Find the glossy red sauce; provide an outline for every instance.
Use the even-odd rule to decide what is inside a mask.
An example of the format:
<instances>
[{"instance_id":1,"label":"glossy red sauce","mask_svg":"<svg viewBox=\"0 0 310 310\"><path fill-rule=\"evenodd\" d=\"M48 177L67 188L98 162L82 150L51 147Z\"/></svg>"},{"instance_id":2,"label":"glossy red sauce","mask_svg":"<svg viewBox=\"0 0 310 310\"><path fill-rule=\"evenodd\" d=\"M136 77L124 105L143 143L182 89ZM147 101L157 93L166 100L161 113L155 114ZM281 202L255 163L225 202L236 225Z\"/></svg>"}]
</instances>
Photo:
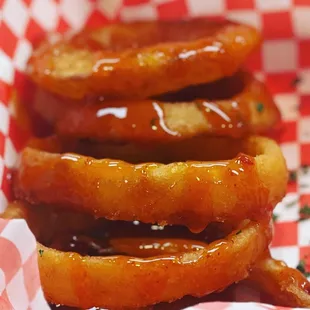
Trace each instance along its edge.
<instances>
[{"instance_id":1,"label":"glossy red sauce","mask_svg":"<svg viewBox=\"0 0 310 310\"><path fill-rule=\"evenodd\" d=\"M108 25L104 27L93 30L85 30L74 36L70 40L70 45L76 48L84 48L86 47L94 51L99 50L118 52L128 49L134 49L146 47L164 43L179 42L186 42L208 37L215 35L219 31L234 23L227 21L212 21L204 19L190 20L190 22L186 21L161 21L160 23L154 22L137 22L125 24L118 24ZM186 57L185 52L187 52L189 58L191 51L184 51L184 57Z\"/></svg>"},{"instance_id":2,"label":"glossy red sauce","mask_svg":"<svg viewBox=\"0 0 310 310\"><path fill-rule=\"evenodd\" d=\"M218 135L240 137L249 131L250 113L249 100L243 100L248 96L249 76L243 73L238 73L233 77L227 78L208 84L188 87L177 92L172 92L150 99L135 101L106 101L103 97L98 99L96 103L93 99L86 103L71 103L63 101L56 127L59 134L64 135L82 137L93 139L108 140L166 141L178 139L193 134L169 128L165 113L165 104L177 104L183 102L194 104L205 116L208 126L204 131Z\"/></svg>"},{"instance_id":3,"label":"glossy red sauce","mask_svg":"<svg viewBox=\"0 0 310 310\"><path fill-rule=\"evenodd\" d=\"M59 250L76 252L82 255L98 256L121 255L127 255L141 257L147 257L165 254L183 252L187 251L198 250L204 247L209 243L225 236L225 232L229 232L232 228L228 225L211 223L205 230L198 234L191 233L186 227L180 226L165 226L144 224L138 221L131 222L115 221L108 221L99 219L94 228L83 233L77 234L67 234L55 235L51 243L47 243L48 246Z\"/></svg>"},{"instance_id":4,"label":"glossy red sauce","mask_svg":"<svg viewBox=\"0 0 310 310\"><path fill-rule=\"evenodd\" d=\"M272 207L269 203L269 191L262 183L258 175L254 159L250 156L242 154L231 160L227 161L210 162L190 161L182 163L175 163L175 169L181 168L183 172L182 177L182 196L174 188L176 181L173 175L166 180L165 187L160 183L155 186L147 175L156 169L160 169L163 164L153 163L146 163L131 165L123 161L104 159L100 160L69 153L42 156L40 152L29 149L24 152L17 178L16 194L18 198L25 198L35 203L45 203L56 206L64 206L68 209L76 209L83 210L98 217L103 217L113 220L131 220L138 217L142 222L151 223L184 225L196 232L202 231L211 221L226 221L232 223L237 223L245 218L257 219ZM232 210L236 205L235 212L229 216L223 207L214 215L213 210L214 202L211 198L218 188L219 183L224 185L223 193L232 193L236 188L238 192L238 204L231 205ZM121 189L117 186L121 183L101 181L102 173L108 178L117 172L122 175ZM120 206L120 202L114 199L121 190L123 202L130 198L130 206ZM251 191L256 201L248 201L249 190L239 184L251 184ZM47 159L36 166L29 164L37 158ZM174 206L166 210L162 209L162 204ZM47 183L46 170L51 171ZM110 191L111 195L102 195L106 190ZM102 208L106 204L110 208ZM257 206L261 206L258 213ZM82 168L84 173L80 174ZM72 182L72 178L77 180ZM116 214L114 210L119 210Z\"/></svg>"},{"instance_id":5,"label":"glossy red sauce","mask_svg":"<svg viewBox=\"0 0 310 310\"><path fill-rule=\"evenodd\" d=\"M132 223L127 222L98 220L97 227L92 229L84 234L76 235L67 235L55 236L53 242L48 245L59 250L76 252L83 255L102 256L122 254L138 255L136 257L147 257L153 255L159 255L166 254L167 259L170 253L173 260L173 254L182 251L187 251L198 250L208 243L222 237L232 229L224 224L212 224L199 234L191 234L185 227L179 226L168 226L164 227L156 225L148 225L136 221ZM222 300L232 300L234 294L228 290L225 294L215 294L202 298L196 298L187 296L173 303L162 303L146 309L171 310L178 310L203 301ZM76 277L79 280L75 288L83 298L87 298L87 294L84 290L81 282L83 270L81 259L82 258L72 252L72 258L76 264L76 268L80 271ZM49 304L53 310L78 309L65 306ZM225 241L221 241L218 246L225 246ZM118 250L125 250L123 252Z\"/></svg>"}]
</instances>

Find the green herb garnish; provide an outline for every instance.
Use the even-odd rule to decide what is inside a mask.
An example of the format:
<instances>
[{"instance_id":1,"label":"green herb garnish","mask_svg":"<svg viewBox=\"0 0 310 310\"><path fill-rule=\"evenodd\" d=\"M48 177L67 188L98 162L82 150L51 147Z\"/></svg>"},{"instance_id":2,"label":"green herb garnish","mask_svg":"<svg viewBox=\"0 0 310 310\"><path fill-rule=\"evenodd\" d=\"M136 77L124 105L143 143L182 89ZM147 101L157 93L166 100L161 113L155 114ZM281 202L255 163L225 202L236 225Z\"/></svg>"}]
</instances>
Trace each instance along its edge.
<instances>
[{"instance_id":1,"label":"green herb garnish","mask_svg":"<svg viewBox=\"0 0 310 310\"><path fill-rule=\"evenodd\" d=\"M309 166L304 164L304 165L301 166L301 168L304 174L306 174L308 172Z\"/></svg>"},{"instance_id":2,"label":"green herb garnish","mask_svg":"<svg viewBox=\"0 0 310 310\"><path fill-rule=\"evenodd\" d=\"M307 204L303 206L300 210L300 214L306 216L308 216L309 218L310 214L310 206Z\"/></svg>"},{"instance_id":3,"label":"green herb garnish","mask_svg":"<svg viewBox=\"0 0 310 310\"><path fill-rule=\"evenodd\" d=\"M41 258L43 256L44 250L40 249L39 248L39 251L38 251Z\"/></svg>"},{"instance_id":4,"label":"green herb garnish","mask_svg":"<svg viewBox=\"0 0 310 310\"><path fill-rule=\"evenodd\" d=\"M258 112L262 112L264 110L264 106L260 101L258 104L257 102L256 108Z\"/></svg>"},{"instance_id":5,"label":"green herb garnish","mask_svg":"<svg viewBox=\"0 0 310 310\"><path fill-rule=\"evenodd\" d=\"M300 260L296 268L298 270L302 273L307 277L309 277L310 276L310 272L306 271L306 263L304 259Z\"/></svg>"},{"instance_id":6,"label":"green herb garnish","mask_svg":"<svg viewBox=\"0 0 310 310\"><path fill-rule=\"evenodd\" d=\"M310 217L310 206L308 204L304 205L304 206L300 208L299 214L300 216L299 221L303 221L309 219Z\"/></svg>"},{"instance_id":7,"label":"green herb garnish","mask_svg":"<svg viewBox=\"0 0 310 310\"><path fill-rule=\"evenodd\" d=\"M272 214L272 218L273 222L276 222L279 216L276 214Z\"/></svg>"},{"instance_id":8,"label":"green herb garnish","mask_svg":"<svg viewBox=\"0 0 310 310\"><path fill-rule=\"evenodd\" d=\"M291 85L295 87L301 82L301 78L297 76L292 80Z\"/></svg>"},{"instance_id":9,"label":"green herb garnish","mask_svg":"<svg viewBox=\"0 0 310 310\"><path fill-rule=\"evenodd\" d=\"M297 174L296 171L290 171L289 174L289 181L292 182L296 182L297 178Z\"/></svg>"}]
</instances>

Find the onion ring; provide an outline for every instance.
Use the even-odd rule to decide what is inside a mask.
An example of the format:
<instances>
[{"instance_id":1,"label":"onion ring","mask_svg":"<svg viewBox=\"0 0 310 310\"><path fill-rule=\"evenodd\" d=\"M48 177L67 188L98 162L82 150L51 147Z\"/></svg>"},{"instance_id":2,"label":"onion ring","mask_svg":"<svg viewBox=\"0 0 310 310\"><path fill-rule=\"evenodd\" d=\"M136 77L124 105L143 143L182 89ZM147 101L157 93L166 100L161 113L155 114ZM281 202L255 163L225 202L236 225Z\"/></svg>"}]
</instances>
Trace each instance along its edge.
<instances>
[{"instance_id":1,"label":"onion ring","mask_svg":"<svg viewBox=\"0 0 310 310\"><path fill-rule=\"evenodd\" d=\"M59 154L54 154L26 147L22 153L19 168L15 176L15 193L17 198L36 204L47 204L68 209L79 210L96 216L114 220L118 219L131 221L138 220L148 223L171 224L181 224L187 226L193 231L200 231L213 221L238 222L244 218L254 219L264 215L274 207L277 202L284 196L287 182L287 171L285 161L280 149L274 141L261 137L250 137L240 142L242 146L241 150L250 155L241 154L230 160L211 162L177 162L167 165L152 163L133 165L125 162L107 159L100 160L71 153ZM201 144L196 144L191 147L201 151ZM222 142L227 146L226 140Z\"/></svg>"},{"instance_id":2,"label":"onion ring","mask_svg":"<svg viewBox=\"0 0 310 310\"><path fill-rule=\"evenodd\" d=\"M299 271L288 267L284 262L275 260L269 256L259 262L252 271L249 278L251 282L254 282L261 289L270 295L271 297L277 304L288 307L310 307L310 284L306 277Z\"/></svg>"},{"instance_id":3,"label":"onion ring","mask_svg":"<svg viewBox=\"0 0 310 310\"><path fill-rule=\"evenodd\" d=\"M252 267L265 250L271 239L271 228L269 224L252 222L242 224L239 229L234 231L224 239L218 240L201 248L180 253L162 255L146 258L141 258L121 256L99 257L82 256L76 253L60 251L46 247L38 243L38 257L41 280L45 296L50 302L85 308L95 306L111 308L142 307L164 301L173 301L186 295L201 296L223 289L232 283L237 282L247 277ZM22 203L18 202L11 205L4 215L7 219L15 216L27 219L31 209L12 211L10 209L23 209Z\"/></svg>"},{"instance_id":4,"label":"onion ring","mask_svg":"<svg viewBox=\"0 0 310 310\"><path fill-rule=\"evenodd\" d=\"M107 98L144 98L183 88L187 86L210 82L234 74L249 54L260 42L260 36L256 30L248 26L226 21L217 22L204 19L182 21L138 22L124 24L108 25L93 31L84 31L69 39L65 39L52 45L45 41L34 53L29 62L28 72L34 81L42 87L66 97L81 98L89 94L96 94L103 95Z\"/></svg>"},{"instance_id":5,"label":"onion ring","mask_svg":"<svg viewBox=\"0 0 310 310\"><path fill-rule=\"evenodd\" d=\"M143 100L111 101L90 100L75 101L62 98L40 90L37 96L35 108L44 118L49 120L55 127L56 132L61 136L76 138L86 138L99 141L122 141L149 142L158 141L163 142L183 139L202 134L221 136L230 136L238 138L250 133L262 133L268 130L280 120L280 114L270 94L264 84L255 79L251 74L242 71L229 78L225 78L217 82L187 88L174 94L167 94L156 100L148 99Z\"/></svg>"}]
</instances>

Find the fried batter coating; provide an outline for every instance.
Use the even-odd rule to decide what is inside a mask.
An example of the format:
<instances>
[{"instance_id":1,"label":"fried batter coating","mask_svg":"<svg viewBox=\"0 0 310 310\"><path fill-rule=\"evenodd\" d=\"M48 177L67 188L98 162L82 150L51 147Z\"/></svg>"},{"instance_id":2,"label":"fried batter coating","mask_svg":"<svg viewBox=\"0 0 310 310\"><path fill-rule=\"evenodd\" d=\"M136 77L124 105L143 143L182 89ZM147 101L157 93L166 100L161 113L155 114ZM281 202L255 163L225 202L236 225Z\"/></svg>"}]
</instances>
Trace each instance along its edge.
<instances>
[{"instance_id":1,"label":"fried batter coating","mask_svg":"<svg viewBox=\"0 0 310 310\"><path fill-rule=\"evenodd\" d=\"M276 304L288 307L305 307L310 308L310 284L306 277L298 270L288 267L284 262L275 260L268 255L265 259L261 260L255 267L251 273L250 280L258 285L260 289L269 294Z\"/></svg>"},{"instance_id":2,"label":"fried batter coating","mask_svg":"<svg viewBox=\"0 0 310 310\"><path fill-rule=\"evenodd\" d=\"M205 19L195 19L183 21L168 21L138 22L110 25L91 31L84 31L68 39L64 38L59 42L53 44L45 42L34 52L29 62L28 72L34 81L43 88L70 98L81 98L90 94L102 95L108 98L144 98L180 89L187 86L210 82L235 73L252 50L259 45L261 38L257 31L252 27L227 21L212 21Z\"/></svg>"},{"instance_id":3,"label":"fried batter coating","mask_svg":"<svg viewBox=\"0 0 310 310\"><path fill-rule=\"evenodd\" d=\"M236 138L255 133L261 133L271 129L280 119L280 113L265 85L254 78L251 74L242 71L231 77L207 84L187 88L175 93L166 94L157 99L105 101L95 100L84 100L78 101L70 100L41 91L37 97L35 107L37 112L52 123L59 135L74 138L85 138L98 141L130 141L147 143L158 142L165 142L184 139L203 134L215 136L231 136Z\"/></svg>"},{"instance_id":4,"label":"fried batter coating","mask_svg":"<svg viewBox=\"0 0 310 310\"><path fill-rule=\"evenodd\" d=\"M287 171L285 161L280 149L274 141L262 137L250 137L241 142L241 150L246 154L241 153L232 159L212 162L196 161L176 162L166 165L155 163L143 163L134 165L120 161L108 159L100 160L71 153L55 154L30 148L26 148L22 153L20 165L15 178L15 189L16 197L35 204L44 204L53 205L66 209L79 210L96 216L114 220L137 220L148 223L171 224L179 224L184 225L195 231L200 231L213 221L234 223L246 218L253 219L264 215L273 208L278 201L284 196L287 182ZM200 144L193 144L191 148L201 149ZM225 139L221 142L228 147ZM212 146L208 151L212 154Z\"/></svg>"},{"instance_id":5,"label":"fried batter coating","mask_svg":"<svg viewBox=\"0 0 310 310\"><path fill-rule=\"evenodd\" d=\"M271 230L269 224L251 222L247 221L225 238L218 240L199 248L181 252L164 254L146 258L140 258L129 256L118 256L98 257L82 256L76 253L59 251L42 245L38 242L38 256L41 281L45 295L48 301L58 304L63 304L85 308L96 306L110 308L136 308L151 305L163 301L173 301L186 295L201 296L220 290L235 282L239 281L247 277L252 267L265 250L271 239ZM17 212L9 209L23 208L23 203L14 203L9 208L7 218L17 214L27 218L29 211L24 210Z\"/></svg>"}]
</instances>

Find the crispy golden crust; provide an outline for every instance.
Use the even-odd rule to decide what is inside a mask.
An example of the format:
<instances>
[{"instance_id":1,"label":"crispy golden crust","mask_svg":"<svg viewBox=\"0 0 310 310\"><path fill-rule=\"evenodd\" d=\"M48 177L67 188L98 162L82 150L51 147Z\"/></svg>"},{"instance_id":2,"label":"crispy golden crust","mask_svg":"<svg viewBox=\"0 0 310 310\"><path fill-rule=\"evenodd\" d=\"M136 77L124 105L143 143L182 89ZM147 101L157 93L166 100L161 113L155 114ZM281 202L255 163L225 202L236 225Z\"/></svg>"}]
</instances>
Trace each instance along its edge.
<instances>
[{"instance_id":1,"label":"crispy golden crust","mask_svg":"<svg viewBox=\"0 0 310 310\"><path fill-rule=\"evenodd\" d=\"M265 85L254 78L251 74L244 72L239 72L232 77L212 83L185 89L179 92L167 94L156 100L120 100L116 101L84 100L79 101L66 99L41 91L37 97L35 107L42 117L50 121L59 135L74 138L85 138L100 141L120 141L151 142L156 141L165 142L184 139L203 134L215 136L225 136L240 137L250 133L261 133L270 130L280 119L280 113Z\"/></svg>"},{"instance_id":2,"label":"crispy golden crust","mask_svg":"<svg viewBox=\"0 0 310 310\"><path fill-rule=\"evenodd\" d=\"M249 280L260 286L259 288L269 294L273 301L278 305L289 307L310 307L310 284L305 276L302 275L298 270L290 268L283 262L275 260L269 256L257 263L251 274Z\"/></svg>"},{"instance_id":3,"label":"crispy golden crust","mask_svg":"<svg viewBox=\"0 0 310 310\"><path fill-rule=\"evenodd\" d=\"M235 222L247 218L258 218L272 208L285 194L287 179L287 172L285 162L281 152L276 143L266 138L258 137L250 137L241 142L241 150L246 154L239 154L234 159L212 162L177 162L166 165L155 163L149 163L133 165L125 162L107 159L98 160L70 153L62 154L54 154L26 147L21 156L20 165L15 178L15 193L18 198L25 199L31 203L40 203L53 205L68 209L80 210L101 217L131 221L136 219L146 223L179 224L185 225L194 230L201 230L212 221L224 221ZM201 145L197 141L191 148L201 149ZM228 146L227 141L223 140L222 147Z\"/></svg>"},{"instance_id":4,"label":"crispy golden crust","mask_svg":"<svg viewBox=\"0 0 310 310\"><path fill-rule=\"evenodd\" d=\"M265 250L271 239L271 230L268 224L250 222L241 225L239 229L234 231L224 239L219 240L200 248L186 252L159 255L154 257L142 258L127 256L94 257L82 256L76 253L58 251L38 244L38 256L41 281L46 298L51 302L86 308L96 306L110 308L124 308L128 307L135 308L154 304L163 301L173 301L186 295L201 296L220 290L235 282L242 280L248 276L249 271ZM29 210L20 210L24 207L21 203L15 203L10 206L5 215L6 218L28 218Z\"/></svg>"},{"instance_id":5,"label":"crispy golden crust","mask_svg":"<svg viewBox=\"0 0 310 310\"><path fill-rule=\"evenodd\" d=\"M109 25L94 31L84 31L69 39L65 39L53 45L47 42L43 43L34 53L29 62L28 72L34 81L44 88L67 97L76 98L81 98L89 94L99 94L109 98L144 98L169 91L180 89L190 85L210 82L226 76L232 75L240 66L248 55L260 42L260 37L257 31L251 27L226 21L222 22L209 21L205 19L198 20L155 22L138 22L126 24Z\"/></svg>"}]
</instances>

